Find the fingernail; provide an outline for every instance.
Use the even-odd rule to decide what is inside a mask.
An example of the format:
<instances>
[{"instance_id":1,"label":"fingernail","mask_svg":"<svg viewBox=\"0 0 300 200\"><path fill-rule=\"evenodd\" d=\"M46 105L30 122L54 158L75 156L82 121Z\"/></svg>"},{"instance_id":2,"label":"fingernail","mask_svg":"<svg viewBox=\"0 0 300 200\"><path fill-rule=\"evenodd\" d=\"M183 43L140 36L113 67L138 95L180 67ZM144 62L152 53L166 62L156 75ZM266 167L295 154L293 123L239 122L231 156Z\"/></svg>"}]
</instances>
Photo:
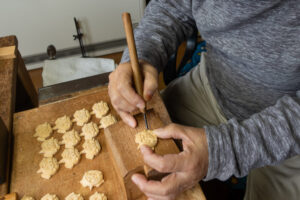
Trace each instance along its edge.
<instances>
[{"instance_id":1,"label":"fingernail","mask_svg":"<svg viewBox=\"0 0 300 200\"><path fill-rule=\"evenodd\" d=\"M147 94L149 97L153 96L154 92L155 91L148 91Z\"/></svg>"},{"instance_id":2,"label":"fingernail","mask_svg":"<svg viewBox=\"0 0 300 200\"><path fill-rule=\"evenodd\" d=\"M149 91L148 91L145 96L146 96L146 100L148 101L152 98L153 94L153 92Z\"/></svg>"},{"instance_id":3,"label":"fingernail","mask_svg":"<svg viewBox=\"0 0 300 200\"><path fill-rule=\"evenodd\" d=\"M145 107L144 104L145 103L138 103L137 106L139 109L143 109Z\"/></svg>"},{"instance_id":4,"label":"fingernail","mask_svg":"<svg viewBox=\"0 0 300 200\"><path fill-rule=\"evenodd\" d=\"M140 150L142 154L146 153L146 149L147 150L145 146L143 144L140 148Z\"/></svg>"},{"instance_id":5,"label":"fingernail","mask_svg":"<svg viewBox=\"0 0 300 200\"><path fill-rule=\"evenodd\" d=\"M128 120L129 126L132 126L130 127L135 128L135 122L132 120Z\"/></svg>"},{"instance_id":6,"label":"fingernail","mask_svg":"<svg viewBox=\"0 0 300 200\"><path fill-rule=\"evenodd\" d=\"M134 183L137 183L137 178L134 174L131 178Z\"/></svg>"}]
</instances>

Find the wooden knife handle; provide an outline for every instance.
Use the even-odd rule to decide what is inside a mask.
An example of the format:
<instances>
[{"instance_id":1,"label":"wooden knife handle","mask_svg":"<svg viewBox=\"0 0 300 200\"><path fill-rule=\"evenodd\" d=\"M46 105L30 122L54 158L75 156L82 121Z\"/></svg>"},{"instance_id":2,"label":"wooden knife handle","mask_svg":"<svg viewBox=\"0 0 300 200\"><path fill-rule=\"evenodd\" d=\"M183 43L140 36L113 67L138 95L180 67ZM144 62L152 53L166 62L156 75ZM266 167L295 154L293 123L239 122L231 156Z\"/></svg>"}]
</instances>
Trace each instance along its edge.
<instances>
[{"instance_id":1,"label":"wooden knife handle","mask_svg":"<svg viewBox=\"0 0 300 200\"><path fill-rule=\"evenodd\" d=\"M123 23L127 41L128 48L129 50L130 60L133 72L134 84L137 92L143 99L143 79L141 71L138 60L136 48L134 39L133 30L132 26L131 17L129 13L123 13L122 16Z\"/></svg>"}]
</instances>

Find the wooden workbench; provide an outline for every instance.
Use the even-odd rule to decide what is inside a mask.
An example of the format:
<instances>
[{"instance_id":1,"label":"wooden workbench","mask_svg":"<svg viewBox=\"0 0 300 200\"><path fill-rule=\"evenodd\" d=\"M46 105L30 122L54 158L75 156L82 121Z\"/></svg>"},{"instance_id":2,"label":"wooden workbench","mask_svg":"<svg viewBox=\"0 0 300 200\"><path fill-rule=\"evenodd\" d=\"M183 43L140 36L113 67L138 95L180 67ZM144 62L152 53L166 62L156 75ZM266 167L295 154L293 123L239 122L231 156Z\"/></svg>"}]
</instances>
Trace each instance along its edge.
<instances>
[{"instance_id":1,"label":"wooden workbench","mask_svg":"<svg viewBox=\"0 0 300 200\"><path fill-rule=\"evenodd\" d=\"M80 163L71 170L65 168L61 164L59 171L49 180L43 180L37 172L42 155L38 154L40 147L40 143L32 136L37 125L44 122L49 122L53 124L57 117L64 115L72 116L75 110L85 108L91 110L92 105L96 102L102 100L109 102L109 99L106 87L102 87L97 90L93 89L91 93L86 93L83 95L41 106L37 108L15 114L13 127L15 140L14 147L12 174L10 192L17 192L21 196L25 194L32 195L38 199L47 193L56 193L61 200L70 193L73 192L82 193L86 200L94 191L105 192L110 200L117 200L126 199L124 189L113 166L112 161L109 155L102 129L98 138L102 147L101 153L92 161L86 159L82 156ZM79 182L84 172L92 169L99 169L104 173L105 183L101 186L90 191L88 188L83 188ZM160 97L156 94L151 102L147 105L158 113L162 121L166 124L171 121L163 105L155 103ZM204 199L202 191L199 185L184 194L178 199ZM60 161L62 148L55 157ZM62 134L54 133L55 137L60 138ZM78 146L79 152L82 148L82 142ZM91 119L99 124L99 119ZM75 129L80 130L80 127L75 127ZM116 115L116 113L113 109L112 113Z\"/></svg>"}]
</instances>

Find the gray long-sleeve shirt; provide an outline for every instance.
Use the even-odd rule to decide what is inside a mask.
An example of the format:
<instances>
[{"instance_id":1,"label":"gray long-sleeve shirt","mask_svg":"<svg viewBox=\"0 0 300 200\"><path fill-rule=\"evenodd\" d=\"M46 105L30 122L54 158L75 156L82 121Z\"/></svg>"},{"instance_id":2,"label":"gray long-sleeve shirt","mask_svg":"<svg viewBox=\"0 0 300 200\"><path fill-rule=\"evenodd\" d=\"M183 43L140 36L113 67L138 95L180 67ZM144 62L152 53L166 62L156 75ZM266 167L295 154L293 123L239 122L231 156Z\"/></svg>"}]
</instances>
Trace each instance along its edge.
<instances>
[{"instance_id":1,"label":"gray long-sleeve shirt","mask_svg":"<svg viewBox=\"0 0 300 200\"><path fill-rule=\"evenodd\" d=\"M196 26L207 43L207 50L206 63L210 85L217 100L229 121L219 126L205 126L209 148L209 167L206 179L218 178L222 180L226 179L232 175L241 176L247 175L250 169L270 164L274 164L300 153L300 0L266 0L262 1L234 0L221 1L213 0L152 0L146 9L144 17L135 31L135 37L139 59L146 60L160 70L165 66L170 55L175 51L177 46L190 35ZM122 60L124 62L129 60L128 51L125 50Z\"/></svg>"}]
</instances>

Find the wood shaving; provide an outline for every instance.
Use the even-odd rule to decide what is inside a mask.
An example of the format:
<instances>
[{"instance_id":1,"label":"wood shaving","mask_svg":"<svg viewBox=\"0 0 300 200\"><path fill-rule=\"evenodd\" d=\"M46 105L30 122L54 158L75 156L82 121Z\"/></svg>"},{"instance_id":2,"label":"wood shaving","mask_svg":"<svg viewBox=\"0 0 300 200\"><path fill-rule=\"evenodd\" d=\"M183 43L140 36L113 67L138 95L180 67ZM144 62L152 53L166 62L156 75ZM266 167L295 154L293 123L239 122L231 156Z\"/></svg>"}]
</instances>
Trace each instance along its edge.
<instances>
[{"instance_id":1,"label":"wood shaving","mask_svg":"<svg viewBox=\"0 0 300 200\"><path fill-rule=\"evenodd\" d=\"M58 162L61 163L65 163L65 167L69 169L74 168L72 167L78 163L80 159L80 155L79 151L75 148L68 148L64 149L64 150L62 154L62 159Z\"/></svg>"},{"instance_id":2,"label":"wood shaving","mask_svg":"<svg viewBox=\"0 0 300 200\"><path fill-rule=\"evenodd\" d=\"M101 101L99 102L94 104L92 108L93 112L92 110L92 114L95 114L96 118L101 118L106 115L109 111L109 107L107 103L103 101Z\"/></svg>"},{"instance_id":3,"label":"wood shaving","mask_svg":"<svg viewBox=\"0 0 300 200\"><path fill-rule=\"evenodd\" d=\"M70 129L72 125L72 123L69 117L65 115L59 118L55 121L55 127L52 129L57 130L58 133L64 133Z\"/></svg>"},{"instance_id":4,"label":"wood shaving","mask_svg":"<svg viewBox=\"0 0 300 200\"><path fill-rule=\"evenodd\" d=\"M105 194L104 193L100 193L96 192L88 198L90 199L88 200L107 200L107 198Z\"/></svg>"},{"instance_id":5,"label":"wood shaving","mask_svg":"<svg viewBox=\"0 0 300 200\"><path fill-rule=\"evenodd\" d=\"M93 187L98 187L105 182L104 181L104 180L102 172L98 170L92 170L85 172L85 173L81 181L79 182L81 183L83 187L89 187L89 188L91 191Z\"/></svg>"},{"instance_id":6,"label":"wood shaving","mask_svg":"<svg viewBox=\"0 0 300 200\"><path fill-rule=\"evenodd\" d=\"M77 194L73 192L69 194L65 199L66 200L84 200L83 196L81 194Z\"/></svg>"},{"instance_id":7,"label":"wood shaving","mask_svg":"<svg viewBox=\"0 0 300 200\"><path fill-rule=\"evenodd\" d=\"M41 177L46 179L50 179L50 177L56 173L59 167L58 160L57 162L56 158L50 157L52 158L43 158L39 165L40 167L40 168L37 172L37 173L41 173Z\"/></svg>"},{"instance_id":8,"label":"wood shaving","mask_svg":"<svg viewBox=\"0 0 300 200\"><path fill-rule=\"evenodd\" d=\"M54 139L52 136L51 138L44 141L41 145L42 150L38 153L43 154L44 154L44 157L53 157L53 155L57 153L57 152L60 148L60 146L57 139Z\"/></svg>"},{"instance_id":9,"label":"wood shaving","mask_svg":"<svg viewBox=\"0 0 300 200\"><path fill-rule=\"evenodd\" d=\"M43 141L48 138L52 134L53 130L50 124L46 122L42 124L41 124L36 127L34 137L37 137L38 142L39 141Z\"/></svg>"},{"instance_id":10,"label":"wood shaving","mask_svg":"<svg viewBox=\"0 0 300 200\"><path fill-rule=\"evenodd\" d=\"M85 140L91 139L97 136L99 132L99 129L96 123L92 122L85 124L82 128L82 134L81 132L80 136L84 136Z\"/></svg>"},{"instance_id":11,"label":"wood shaving","mask_svg":"<svg viewBox=\"0 0 300 200\"><path fill-rule=\"evenodd\" d=\"M40 199L43 200L59 200L59 198L54 194L49 194L49 193L45 195Z\"/></svg>"},{"instance_id":12,"label":"wood shaving","mask_svg":"<svg viewBox=\"0 0 300 200\"><path fill-rule=\"evenodd\" d=\"M35 200L35 198L31 196L25 195L20 199L23 200Z\"/></svg>"},{"instance_id":13,"label":"wood shaving","mask_svg":"<svg viewBox=\"0 0 300 200\"><path fill-rule=\"evenodd\" d=\"M99 144L98 140L92 138L92 139L85 140L84 144L83 145L83 151L82 149L81 154L86 154L86 158L88 159L92 159L100 152L101 148L100 144Z\"/></svg>"},{"instance_id":14,"label":"wood shaving","mask_svg":"<svg viewBox=\"0 0 300 200\"><path fill-rule=\"evenodd\" d=\"M140 132L135 135L135 142L138 143L138 148L139 150L140 146L145 145L149 147L153 150L157 143L157 138L156 134L154 134L152 130L144 130Z\"/></svg>"},{"instance_id":15,"label":"wood shaving","mask_svg":"<svg viewBox=\"0 0 300 200\"><path fill-rule=\"evenodd\" d=\"M115 117L112 115L110 114L106 116L102 118L101 117L100 123L100 127L98 128L106 128L116 123L117 121Z\"/></svg>"},{"instance_id":16,"label":"wood shaving","mask_svg":"<svg viewBox=\"0 0 300 200\"><path fill-rule=\"evenodd\" d=\"M73 116L74 117L73 121L77 123L76 124L79 126L82 126L90 120L91 116L89 112L89 111L84 108L80 110L78 110L76 111Z\"/></svg>"},{"instance_id":17,"label":"wood shaving","mask_svg":"<svg viewBox=\"0 0 300 200\"><path fill-rule=\"evenodd\" d=\"M81 139L77 131L73 129L71 131L67 131L62 137L62 142L61 140L60 144L64 144L65 146L65 148L72 148L77 145L80 141Z\"/></svg>"}]
</instances>

